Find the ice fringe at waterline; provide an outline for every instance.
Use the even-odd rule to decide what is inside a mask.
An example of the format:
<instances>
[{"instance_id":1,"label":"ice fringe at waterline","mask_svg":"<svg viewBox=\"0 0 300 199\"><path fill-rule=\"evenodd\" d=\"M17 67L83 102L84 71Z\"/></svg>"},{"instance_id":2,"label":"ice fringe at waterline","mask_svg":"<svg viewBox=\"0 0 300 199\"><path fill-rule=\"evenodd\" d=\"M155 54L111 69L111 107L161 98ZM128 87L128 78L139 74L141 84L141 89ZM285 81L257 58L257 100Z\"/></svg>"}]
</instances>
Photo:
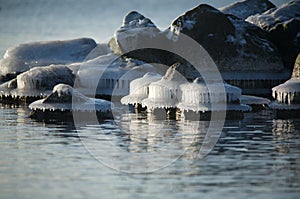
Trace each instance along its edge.
<instances>
[{"instance_id":1,"label":"ice fringe at waterline","mask_svg":"<svg viewBox=\"0 0 300 199\"><path fill-rule=\"evenodd\" d=\"M23 97L44 97L51 92L54 86L60 83L68 84L73 85L74 80L74 76L72 72L68 67L61 65L49 65L51 66L35 67L26 72L22 73L12 80L1 85L0 88L0 95L3 97L10 97L14 98Z\"/></svg>"},{"instance_id":2,"label":"ice fringe at waterline","mask_svg":"<svg viewBox=\"0 0 300 199\"><path fill-rule=\"evenodd\" d=\"M42 112L49 111L47 112L56 111L75 111L90 112L94 112L92 111L107 113L105 112L110 112L114 105L110 102L105 100L99 99L90 98L85 96L70 86L65 84L57 84L53 89L52 93L45 98L34 102L29 105L29 108L33 111L44 111Z\"/></svg>"},{"instance_id":3,"label":"ice fringe at waterline","mask_svg":"<svg viewBox=\"0 0 300 199\"><path fill-rule=\"evenodd\" d=\"M241 90L240 88L224 83L210 83L209 88L207 85L201 78L196 78L193 83L187 83L180 85L180 89L182 94L181 99L177 106L181 111L205 112L216 111L243 111L241 112L251 111L251 107L243 104L240 104ZM221 93L223 86L225 90L226 99L224 99L224 93ZM214 106L211 105L214 104Z\"/></svg>"},{"instance_id":4,"label":"ice fringe at waterline","mask_svg":"<svg viewBox=\"0 0 300 199\"><path fill-rule=\"evenodd\" d=\"M79 69L77 72L78 81L75 87L84 94L90 96L94 95L101 96L109 96L122 97L129 94L129 85L131 81L141 77L146 73L155 71L155 68L151 65L146 63L139 60L128 58L124 58L120 57L115 54L111 53L106 55L100 56L92 60L90 60L81 64Z\"/></svg>"},{"instance_id":5,"label":"ice fringe at waterline","mask_svg":"<svg viewBox=\"0 0 300 199\"><path fill-rule=\"evenodd\" d=\"M59 41L37 42L22 44L8 49L0 63L0 77L4 78L9 75L15 76L32 68L38 66L48 66L52 64L67 64L84 61L89 53L97 46L94 40L89 38L80 38L78 39Z\"/></svg>"},{"instance_id":6,"label":"ice fringe at waterline","mask_svg":"<svg viewBox=\"0 0 300 199\"><path fill-rule=\"evenodd\" d=\"M129 95L125 96L121 99L121 103L125 105L126 105L133 104L131 105L137 104L141 104L142 100L148 97L149 91L149 87L150 83L155 82L161 79L163 77L162 76L156 73L154 73L148 72L150 73L146 73L143 77L133 80L130 84L130 90Z\"/></svg>"},{"instance_id":7,"label":"ice fringe at waterline","mask_svg":"<svg viewBox=\"0 0 300 199\"><path fill-rule=\"evenodd\" d=\"M299 111L300 109L300 54L299 54L296 60L293 73L292 78L284 83L275 87L272 89L273 97L276 101L272 103L271 103L270 107L276 110L295 110Z\"/></svg>"}]
</instances>

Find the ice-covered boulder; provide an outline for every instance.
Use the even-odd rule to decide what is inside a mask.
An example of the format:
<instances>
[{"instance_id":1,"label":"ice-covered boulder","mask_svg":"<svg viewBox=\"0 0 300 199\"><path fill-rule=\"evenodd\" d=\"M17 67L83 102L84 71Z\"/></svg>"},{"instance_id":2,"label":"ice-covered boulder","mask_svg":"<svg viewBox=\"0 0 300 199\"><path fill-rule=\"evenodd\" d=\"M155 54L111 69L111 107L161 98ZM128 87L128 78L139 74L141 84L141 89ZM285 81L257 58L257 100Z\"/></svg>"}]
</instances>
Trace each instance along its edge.
<instances>
[{"instance_id":1,"label":"ice-covered boulder","mask_svg":"<svg viewBox=\"0 0 300 199\"><path fill-rule=\"evenodd\" d=\"M299 117L300 115L300 79L299 75L300 61L300 54L299 54L296 61L292 78L284 83L277 86L272 89L273 95L274 100L275 98L275 102L271 103L270 106L272 108L276 111L278 115L289 116L295 116Z\"/></svg>"},{"instance_id":2,"label":"ice-covered boulder","mask_svg":"<svg viewBox=\"0 0 300 199\"><path fill-rule=\"evenodd\" d=\"M173 65L168 69L166 73L159 81L153 82L149 85L149 93L148 98L147 98L142 101L142 105L143 107L147 107L147 112L152 112L156 109L163 109L176 108L177 103L178 103L181 98L181 95L179 87L180 84L187 82L186 78L180 73L176 69L181 65L177 64L174 64L176 65Z\"/></svg>"},{"instance_id":3,"label":"ice-covered boulder","mask_svg":"<svg viewBox=\"0 0 300 199\"><path fill-rule=\"evenodd\" d=\"M227 6L220 8L220 12L221 11L226 14L231 14L242 19L245 19L250 16L253 15L262 13L272 8L275 8L275 5L269 1L267 0L241 0L243 1L238 1L231 4Z\"/></svg>"},{"instance_id":4,"label":"ice-covered boulder","mask_svg":"<svg viewBox=\"0 0 300 199\"><path fill-rule=\"evenodd\" d=\"M21 98L34 97L38 98L43 97L48 94L52 90L54 86L60 83L68 84L73 86L74 80L74 75L71 70L67 67L63 65L52 65L44 67L35 67L19 75L14 79L1 85L0 87L1 97L10 97L18 99Z\"/></svg>"},{"instance_id":5,"label":"ice-covered boulder","mask_svg":"<svg viewBox=\"0 0 300 199\"><path fill-rule=\"evenodd\" d=\"M162 76L156 73L153 73L149 72L151 73L146 73L143 77L133 80L130 84L130 90L129 95L126 96L121 99L121 103L125 105L129 105L130 104L132 105L141 104L142 100L148 97L149 93L149 85L153 82L159 81L162 77Z\"/></svg>"},{"instance_id":6,"label":"ice-covered boulder","mask_svg":"<svg viewBox=\"0 0 300 199\"><path fill-rule=\"evenodd\" d=\"M128 58L124 58L120 57L115 54L109 54L107 55L101 56L89 61L82 63L77 73L78 81L76 86L80 91L86 95L95 95L105 97L117 96L122 97L129 94L129 85L131 81L144 75L148 72L155 72L155 68L151 65L143 62L139 60Z\"/></svg>"},{"instance_id":7,"label":"ice-covered boulder","mask_svg":"<svg viewBox=\"0 0 300 199\"><path fill-rule=\"evenodd\" d=\"M200 78L196 78L193 83L187 83L180 85L180 88L182 95L181 99L178 105L182 112L187 111L200 112L223 111L235 111L240 112L252 110L248 106L240 104L241 90L240 88L224 83L215 82L217 83L211 83L209 88L206 83ZM222 90L225 92L223 94Z\"/></svg>"},{"instance_id":8,"label":"ice-covered boulder","mask_svg":"<svg viewBox=\"0 0 300 199\"><path fill-rule=\"evenodd\" d=\"M80 62L84 61L89 53L96 47L96 43L93 39L85 38L78 39L59 41L37 42L32 43L22 44L8 49L0 63L0 77L1 81L3 81L11 79L17 75L30 69L37 66L47 66L53 64L67 64L76 62Z\"/></svg>"},{"instance_id":9,"label":"ice-covered boulder","mask_svg":"<svg viewBox=\"0 0 300 199\"><path fill-rule=\"evenodd\" d=\"M41 120L47 120L51 119L58 120L56 119L64 120L68 120L72 119L72 112L80 112L80 114L88 113L84 115L87 116L91 114L91 112L96 112L98 119L111 118L112 116L111 111L113 107L112 103L108 101L99 99L89 98L80 93L76 90L71 87L71 86L63 84L57 84L53 89L52 93L45 98L34 102L29 105L29 107L32 111L30 115L33 119L34 118ZM86 117L82 117L83 119L87 119Z\"/></svg>"},{"instance_id":10,"label":"ice-covered boulder","mask_svg":"<svg viewBox=\"0 0 300 199\"><path fill-rule=\"evenodd\" d=\"M178 31L187 35L194 39L204 47L213 59L221 71L279 71L283 69L283 65L276 47L273 43L269 41L266 33L259 28L232 15L226 15L220 11L213 7L205 4L202 4L188 11L173 21L170 29L173 31Z\"/></svg>"},{"instance_id":11,"label":"ice-covered boulder","mask_svg":"<svg viewBox=\"0 0 300 199\"><path fill-rule=\"evenodd\" d=\"M268 32L271 40L276 44L283 58L286 67L292 68L300 49L300 0L294 0L290 2L282 5L280 7L271 9L261 14L257 14L249 17L246 20L251 23L256 25L262 29Z\"/></svg>"},{"instance_id":12,"label":"ice-covered boulder","mask_svg":"<svg viewBox=\"0 0 300 199\"><path fill-rule=\"evenodd\" d=\"M116 31L113 38L109 41L109 45L113 52L117 54L122 55L133 50L136 50L139 45L139 43L147 41L152 39L158 35L160 31L154 24L150 19L145 17L139 13L135 11L132 11L129 13L124 17L122 26Z\"/></svg>"}]
</instances>

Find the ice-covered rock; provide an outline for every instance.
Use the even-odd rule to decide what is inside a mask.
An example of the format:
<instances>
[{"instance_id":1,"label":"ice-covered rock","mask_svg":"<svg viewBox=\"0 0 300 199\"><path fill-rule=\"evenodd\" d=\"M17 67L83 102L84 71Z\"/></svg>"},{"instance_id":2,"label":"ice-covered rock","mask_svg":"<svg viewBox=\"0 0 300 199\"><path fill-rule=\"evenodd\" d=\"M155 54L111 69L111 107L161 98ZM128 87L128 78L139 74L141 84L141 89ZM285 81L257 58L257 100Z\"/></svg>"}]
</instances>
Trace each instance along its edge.
<instances>
[{"instance_id":1,"label":"ice-covered rock","mask_svg":"<svg viewBox=\"0 0 300 199\"><path fill-rule=\"evenodd\" d=\"M299 54L296 61L294 70L292 78L284 83L273 88L272 90L273 94L273 98L276 100L272 104L271 102L270 107L277 111L276 113L279 115L288 116L299 116L300 112L300 83L299 72L300 58L300 54Z\"/></svg>"},{"instance_id":2,"label":"ice-covered rock","mask_svg":"<svg viewBox=\"0 0 300 199\"><path fill-rule=\"evenodd\" d=\"M197 78L193 83L186 83L181 85L180 87L182 95L181 99L178 105L178 107L182 112L187 111L200 112L223 111L248 111L252 109L245 105L240 104L241 90L240 88L224 83L210 83L209 88L207 85L201 78ZM222 90L225 92L223 94Z\"/></svg>"},{"instance_id":3,"label":"ice-covered rock","mask_svg":"<svg viewBox=\"0 0 300 199\"><path fill-rule=\"evenodd\" d=\"M153 73L149 72L151 73L146 73L143 77L133 80L130 84L130 90L129 95L126 96L121 99L121 103L127 105L131 104L133 105L137 104L141 104L142 100L143 100L148 97L149 93L149 85L153 82L159 81L162 77L162 76L156 73Z\"/></svg>"},{"instance_id":4,"label":"ice-covered rock","mask_svg":"<svg viewBox=\"0 0 300 199\"><path fill-rule=\"evenodd\" d=\"M49 65L51 66L39 67L35 67L19 75L14 79L1 85L0 87L1 95L7 97L9 96L15 98L38 97L42 97L49 93L53 88L56 84L62 83L66 84L73 85L74 81L74 75L71 70L67 67L63 65Z\"/></svg>"},{"instance_id":5,"label":"ice-covered rock","mask_svg":"<svg viewBox=\"0 0 300 199\"><path fill-rule=\"evenodd\" d=\"M129 13L124 17L122 26L116 31L114 37L109 41L109 45L113 52L117 54L122 55L133 50L136 50L139 45L139 43L147 41L152 39L157 36L158 33L159 35L160 30L156 27L150 19L145 17L139 13L135 11L132 11Z\"/></svg>"},{"instance_id":6,"label":"ice-covered rock","mask_svg":"<svg viewBox=\"0 0 300 199\"><path fill-rule=\"evenodd\" d=\"M31 68L38 66L47 66L53 64L67 64L76 62L80 62L84 61L89 53L96 47L96 43L93 39L85 38L78 39L59 41L37 42L32 43L22 44L8 49L0 63L0 74L1 80L7 80L11 79L20 73L28 70Z\"/></svg>"},{"instance_id":7,"label":"ice-covered rock","mask_svg":"<svg viewBox=\"0 0 300 199\"><path fill-rule=\"evenodd\" d=\"M122 97L129 94L129 85L131 81L144 75L148 72L156 72L152 65L146 64L142 61L129 58L124 58L120 57L115 54L109 54L107 55L101 56L94 59L81 64L79 69L77 73L78 81L77 88L86 95L112 96L117 96Z\"/></svg>"},{"instance_id":8,"label":"ice-covered rock","mask_svg":"<svg viewBox=\"0 0 300 199\"><path fill-rule=\"evenodd\" d=\"M250 16L253 15L262 13L272 8L275 8L275 5L269 1L267 0L242 0L233 3L227 6L220 8L220 12L221 11L226 14L231 14L242 19L245 19Z\"/></svg>"},{"instance_id":9,"label":"ice-covered rock","mask_svg":"<svg viewBox=\"0 0 300 199\"><path fill-rule=\"evenodd\" d=\"M176 70L179 66L179 64L175 64L168 69L166 73L161 79L161 80L154 82L149 85L149 93L148 98L144 99L142 102L142 106L148 108L146 109L150 112L156 109L162 109L175 108L178 102L180 101L181 97L180 89L179 85L183 83L187 82L186 78L180 73Z\"/></svg>"},{"instance_id":10,"label":"ice-covered rock","mask_svg":"<svg viewBox=\"0 0 300 199\"><path fill-rule=\"evenodd\" d=\"M34 102L29 105L29 108L32 110L31 117L39 119L43 119L45 116L48 119L52 117L63 119L66 119L64 113L68 114L67 117L71 116L69 113L76 112L95 112L100 113L102 118L112 118L111 111L114 105L110 102L105 100L90 98L87 97L82 94L68 85L62 84L57 84L53 89L52 93L45 98Z\"/></svg>"},{"instance_id":11,"label":"ice-covered rock","mask_svg":"<svg viewBox=\"0 0 300 199\"><path fill-rule=\"evenodd\" d=\"M283 58L284 63L286 67L292 68L300 49L300 0L294 0L290 2L282 5L280 7L271 9L261 14L257 14L249 17L246 20L251 23L256 25L269 33L270 38L278 48Z\"/></svg>"},{"instance_id":12,"label":"ice-covered rock","mask_svg":"<svg viewBox=\"0 0 300 199\"><path fill-rule=\"evenodd\" d=\"M171 31L178 31L187 35L194 39L204 47L213 59L221 71L279 71L283 69L283 65L276 47L273 43L269 41L267 34L259 28L232 15L226 15L217 9L205 4L202 4L188 11L184 14L173 21L171 27ZM191 26L186 24L191 24L191 20L193 25Z\"/></svg>"}]
</instances>

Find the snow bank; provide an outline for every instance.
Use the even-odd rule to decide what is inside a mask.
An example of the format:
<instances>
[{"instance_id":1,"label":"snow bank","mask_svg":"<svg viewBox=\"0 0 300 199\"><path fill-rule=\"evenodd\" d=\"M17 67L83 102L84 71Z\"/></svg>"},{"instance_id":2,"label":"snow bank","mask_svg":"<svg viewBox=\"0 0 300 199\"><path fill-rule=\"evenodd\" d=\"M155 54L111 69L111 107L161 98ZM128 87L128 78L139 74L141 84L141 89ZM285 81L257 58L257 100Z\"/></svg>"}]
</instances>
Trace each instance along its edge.
<instances>
[{"instance_id":1,"label":"snow bank","mask_svg":"<svg viewBox=\"0 0 300 199\"><path fill-rule=\"evenodd\" d=\"M6 52L3 59L0 64L0 76L4 76L8 74L17 74L28 70L33 67L40 66L47 66L53 64L65 64L77 62L82 62L91 51L93 49L97 46L94 40L87 38L81 38L79 39L60 41L36 42L33 43L21 44L17 46L9 48Z\"/></svg>"},{"instance_id":2,"label":"snow bank","mask_svg":"<svg viewBox=\"0 0 300 199\"><path fill-rule=\"evenodd\" d=\"M31 110L54 111L89 111L106 112L111 110L114 105L110 102L105 100L89 98L83 95L68 85L62 84L57 84L54 88L51 94L44 99L36 101L30 104L29 107Z\"/></svg>"},{"instance_id":3,"label":"snow bank","mask_svg":"<svg viewBox=\"0 0 300 199\"><path fill-rule=\"evenodd\" d=\"M253 105L268 105L271 101L269 99L255 96L245 95L241 95L240 100L240 101L242 104Z\"/></svg>"}]
</instances>

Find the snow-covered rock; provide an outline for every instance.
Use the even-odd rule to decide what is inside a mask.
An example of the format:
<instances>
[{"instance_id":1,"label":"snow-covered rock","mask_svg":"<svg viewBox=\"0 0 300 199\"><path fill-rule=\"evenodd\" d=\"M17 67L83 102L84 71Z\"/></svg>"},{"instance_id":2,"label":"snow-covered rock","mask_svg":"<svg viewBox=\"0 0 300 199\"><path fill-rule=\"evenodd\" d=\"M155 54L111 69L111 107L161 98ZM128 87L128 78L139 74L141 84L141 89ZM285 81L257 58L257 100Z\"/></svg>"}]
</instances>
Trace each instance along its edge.
<instances>
[{"instance_id":1,"label":"snow-covered rock","mask_svg":"<svg viewBox=\"0 0 300 199\"><path fill-rule=\"evenodd\" d=\"M22 44L8 49L0 63L0 75L2 80L8 80L14 77L18 74L26 71L33 67L40 66L47 66L53 64L67 64L76 62L80 62L84 61L89 53L96 47L96 43L93 39L85 38L81 38L79 39L60 41L36 42L32 43Z\"/></svg>"},{"instance_id":2,"label":"snow-covered rock","mask_svg":"<svg viewBox=\"0 0 300 199\"><path fill-rule=\"evenodd\" d=\"M1 95L6 97L10 96L14 98L21 97L42 97L49 93L53 88L57 84L62 83L66 84L73 85L74 81L74 76L71 70L67 67L63 65L51 65L46 67L35 67L19 75L14 79L1 85L0 87Z\"/></svg>"},{"instance_id":3,"label":"snow-covered rock","mask_svg":"<svg viewBox=\"0 0 300 199\"><path fill-rule=\"evenodd\" d=\"M148 97L149 93L149 85L153 82L159 81L162 77L162 76L156 73L146 73L143 77L133 80L130 84L130 90L129 95L126 96L121 99L121 103L125 105L129 105L129 104L133 105L137 104L141 104L142 100L143 100Z\"/></svg>"},{"instance_id":4,"label":"snow-covered rock","mask_svg":"<svg viewBox=\"0 0 300 199\"><path fill-rule=\"evenodd\" d=\"M238 1L231 4L227 6L220 8L220 12L221 11L226 14L231 14L242 19L245 19L250 16L253 15L262 13L272 8L275 8L275 5L269 1L267 0L241 0L243 1Z\"/></svg>"},{"instance_id":5,"label":"snow-covered rock","mask_svg":"<svg viewBox=\"0 0 300 199\"><path fill-rule=\"evenodd\" d=\"M101 114L102 118L112 118L111 111L114 105L110 102L105 100L90 98L83 95L76 90L71 87L71 86L63 84L57 84L53 89L52 93L45 98L34 102L29 105L29 107L32 111L31 116L38 119L44 119L38 117L47 117L47 119L54 117L61 117L61 119L66 119L64 113L77 112L96 112ZM72 115L68 115L69 118Z\"/></svg>"},{"instance_id":6,"label":"snow-covered rock","mask_svg":"<svg viewBox=\"0 0 300 199\"><path fill-rule=\"evenodd\" d=\"M271 40L275 43L279 50L283 58L284 63L286 67L292 68L300 49L300 0L294 0L290 2L282 5L280 7L271 9L261 14L257 14L249 17L246 20L251 23L256 25L262 29L268 32Z\"/></svg>"},{"instance_id":7,"label":"snow-covered rock","mask_svg":"<svg viewBox=\"0 0 300 199\"><path fill-rule=\"evenodd\" d=\"M160 31L153 23L151 20L145 17L139 13L135 11L132 11L129 13L124 17L122 26L116 31L113 38L109 41L109 45L113 52L117 54L122 55L125 53L130 52L137 49L141 42L149 41L158 35Z\"/></svg>"}]
</instances>

